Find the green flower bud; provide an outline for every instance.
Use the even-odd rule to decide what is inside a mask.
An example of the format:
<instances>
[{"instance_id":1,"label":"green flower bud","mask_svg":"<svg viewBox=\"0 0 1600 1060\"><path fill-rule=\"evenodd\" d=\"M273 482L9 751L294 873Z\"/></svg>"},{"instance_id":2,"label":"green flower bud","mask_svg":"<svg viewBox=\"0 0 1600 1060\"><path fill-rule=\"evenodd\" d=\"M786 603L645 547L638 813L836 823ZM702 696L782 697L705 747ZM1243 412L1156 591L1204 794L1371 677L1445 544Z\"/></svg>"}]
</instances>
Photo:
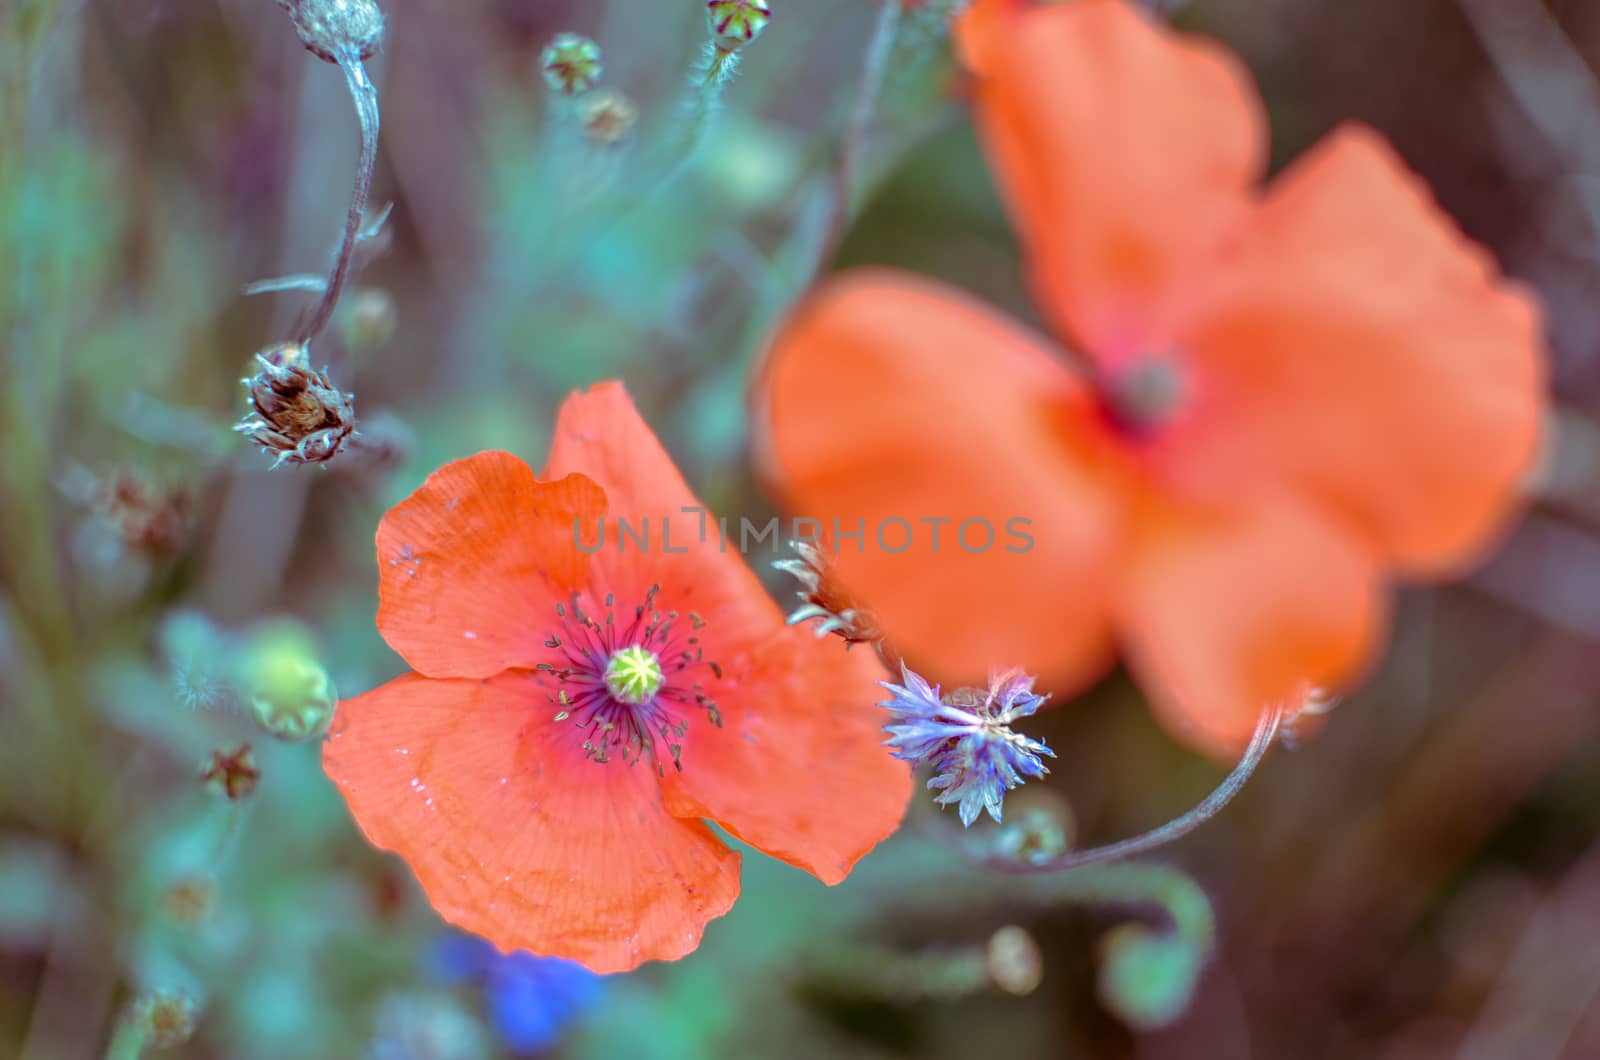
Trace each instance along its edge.
<instances>
[{"instance_id":1,"label":"green flower bud","mask_svg":"<svg viewBox=\"0 0 1600 1060\"><path fill-rule=\"evenodd\" d=\"M755 39L767 25L771 17L770 7L766 0L709 0L707 7L707 22L718 49L730 52L738 50Z\"/></svg>"},{"instance_id":2,"label":"green flower bud","mask_svg":"<svg viewBox=\"0 0 1600 1060\"><path fill-rule=\"evenodd\" d=\"M1101 963L1098 979L1098 991L1103 1003L1126 1023L1138 1030L1153 1030L1168 1026L1180 1017L1189 1004L1198 982L1202 961L1195 947L1176 934L1160 933L1138 924L1126 924L1109 933L1102 943Z\"/></svg>"},{"instance_id":3,"label":"green flower bud","mask_svg":"<svg viewBox=\"0 0 1600 1060\"><path fill-rule=\"evenodd\" d=\"M318 659L315 643L303 626L286 620L264 624L253 634L241 667L241 688L254 718L265 731L282 740L299 742L320 737L328 728L338 701L333 681Z\"/></svg>"}]
</instances>

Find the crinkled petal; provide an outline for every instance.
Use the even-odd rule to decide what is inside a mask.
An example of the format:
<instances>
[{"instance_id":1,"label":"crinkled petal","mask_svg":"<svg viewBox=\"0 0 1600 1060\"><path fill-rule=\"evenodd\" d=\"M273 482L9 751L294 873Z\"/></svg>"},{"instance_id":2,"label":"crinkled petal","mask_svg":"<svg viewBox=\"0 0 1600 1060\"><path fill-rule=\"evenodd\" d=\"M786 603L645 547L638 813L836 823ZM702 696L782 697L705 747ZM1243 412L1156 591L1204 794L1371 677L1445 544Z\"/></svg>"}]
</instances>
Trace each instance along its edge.
<instances>
[{"instance_id":1,"label":"crinkled petal","mask_svg":"<svg viewBox=\"0 0 1600 1060\"><path fill-rule=\"evenodd\" d=\"M1488 254L1465 239L1378 135L1351 125L1329 137L1278 179L1233 256L1207 274L1212 283L1186 344L1220 392L1217 409L1233 445L1351 518L1385 559L1411 574L1455 571L1480 553L1519 508L1521 484L1536 456L1544 405L1543 340L1537 304L1522 288L1505 283Z\"/></svg>"},{"instance_id":2,"label":"crinkled petal","mask_svg":"<svg viewBox=\"0 0 1600 1060\"><path fill-rule=\"evenodd\" d=\"M633 606L652 585L661 585L660 606L687 614L693 611L708 623L705 640L730 653L734 644L764 639L782 625L782 615L740 554L736 528L730 528L730 540L724 541L719 521L694 494L649 426L644 422L623 385L611 381L571 395L561 406L545 478L576 474L595 480L607 493L608 511L598 533L594 522L584 525L583 548L593 550L591 564L596 580L619 594L618 605ZM776 528L762 546L774 557L780 542Z\"/></svg>"},{"instance_id":3,"label":"crinkled petal","mask_svg":"<svg viewBox=\"0 0 1600 1060\"><path fill-rule=\"evenodd\" d=\"M416 670L433 677L487 677L511 667L531 665L540 653L553 604L579 583L586 561L574 541L574 523L600 518L606 510L606 497L593 482L579 475L541 483L527 465L509 453L489 451L445 465L431 475L417 491L385 514L376 533L381 588L377 625L385 640Z\"/></svg>"},{"instance_id":4,"label":"crinkled petal","mask_svg":"<svg viewBox=\"0 0 1600 1060\"><path fill-rule=\"evenodd\" d=\"M976 69L973 100L987 152L1029 259L1033 289L1045 314L1088 353L1110 361L1164 345L1176 301L1247 208L1251 190L1264 171L1266 134L1264 116L1248 73L1234 56L1209 41L1175 33L1135 4L1109 0L1037 5L1017 14L1012 0L980 0L958 25L963 46Z\"/></svg>"},{"instance_id":5,"label":"crinkled petal","mask_svg":"<svg viewBox=\"0 0 1600 1060\"><path fill-rule=\"evenodd\" d=\"M869 648L848 649L836 639L819 640L803 629L788 629L752 656L727 667L726 691L718 697L723 727L696 722L685 743L682 772L668 771L662 783L669 811L683 816L711 818L746 843L809 872L830 886L843 880L857 860L899 826L911 789L910 770L882 745L886 713L875 704L885 672Z\"/></svg>"},{"instance_id":6,"label":"crinkled petal","mask_svg":"<svg viewBox=\"0 0 1600 1060\"><path fill-rule=\"evenodd\" d=\"M342 792L367 840L406 859L436 910L448 921L500 947L575 960L600 973L630 969L645 960L680 958L697 947L706 922L727 911L737 896L739 858L701 824L667 814L650 764L598 763L583 756L577 727L552 722L553 708L531 674L514 670L486 680L437 680L409 674L341 704L324 751L324 768Z\"/></svg>"},{"instance_id":7,"label":"crinkled petal","mask_svg":"<svg viewBox=\"0 0 1600 1060\"><path fill-rule=\"evenodd\" d=\"M842 584L870 608L915 669L950 684L985 685L992 667L1022 666L1055 691L1081 686L1100 674L1111 658L1105 601L1122 509L1114 473L1100 462L1099 416L1087 391L1038 338L959 292L942 284L884 270L861 270L826 283L798 308L776 335L757 386L757 458L769 483L793 513L816 519L838 549L826 549Z\"/></svg>"},{"instance_id":8,"label":"crinkled petal","mask_svg":"<svg viewBox=\"0 0 1600 1060\"><path fill-rule=\"evenodd\" d=\"M1378 645L1386 607L1374 559L1359 535L1319 512L1283 496L1255 507L1215 513L1168 504L1144 514L1124 576L1118 611L1129 662L1162 721L1181 739L1218 754L1231 754L1246 744L1263 710L1300 705L1307 684L1336 690L1356 678Z\"/></svg>"}]
</instances>

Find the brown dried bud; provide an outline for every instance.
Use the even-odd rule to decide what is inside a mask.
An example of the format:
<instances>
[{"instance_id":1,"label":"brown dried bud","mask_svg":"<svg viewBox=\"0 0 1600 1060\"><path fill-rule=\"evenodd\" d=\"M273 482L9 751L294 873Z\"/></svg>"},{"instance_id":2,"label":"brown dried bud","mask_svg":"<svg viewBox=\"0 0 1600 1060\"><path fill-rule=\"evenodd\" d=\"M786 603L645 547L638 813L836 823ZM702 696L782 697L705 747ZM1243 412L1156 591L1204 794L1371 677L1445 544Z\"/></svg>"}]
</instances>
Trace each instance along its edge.
<instances>
[{"instance_id":1,"label":"brown dried bud","mask_svg":"<svg viewBox=\"0 0 1600 1060\"><path fill-rule=\"evenodd\" d=\"M833 577L823 551L810 541L798 540L790 543L798 558L774 562L774 568L793 574L802 584L797 594L804 603L787 618L790 626L816 619L815 632L819 638L834 632L849 643L878 642L884 638L870 612L859 606L844 590Z\"/></svg>"},{"instance_id":2,"label":"brown dried bud","mask_svg":"<svg viewBox=\"0 0 1600 1060\"><path fill-rule=\"evenodd\" d=\"M335 456L355 430L354 397L336 388L325 371L312 371L306 347L297 343L282 343L256 354L259 373L242 381L247 387L254 412L234 428L277 457L273 466L283 463L323 463Z\"/></svg>"},{"instance_id":3,"label":"brown dried bud","mask_svg":"<svg viewBox=\"0 0 1600 1060\"><path fill-rule=\"evenodd\" d=\"M374 0L277 0L289 16L304 45L314 54L328 62L336 62L341 54L352 55L363 60L371 57L380 48L384 27L384 17Z\"/></svg>"},{"instance_id":4,"label":"brown dried bud","mask_svg":"<svg viewBox=\"0 0 1600 1060\"><path fill-rule=\"evenodd\" d=\"M584 130L591 142L603 146L615 145L626 139L632 131L638 116L638 109L631 99L621 92L613 90L602 90L588 95L580 105L580 109Z\"/></svg>"},{"instance_id":5,"label":"brown dried bud","mask_svg":"<svg viewBox=\"0 0 1600 1060\"><path fill-rule=\"evenodd\" d=\"M109 473L94 483L93 507L96 515L127 545L155 555L171 554L181 546L189 525L189 495L181 487L166 488L152 483L148 477L130 469L120 469Z\"/></svg>"},{"instance_id":6,"label":"brown dried bud","mask_svg":"<svg viewBox=\"0 0 1600 1060\"><path fill-rule=\"evenodd\" d=\"M257 788L261 775L249 743L244 743L230 751L213 750L210 762L200 777L208 790L219 797L232 801L239 801L250 797Z\"/></svg>"},{"instance_id":7,"label":"brown dried bud","mask_svg":"<svg viewBox=\"0 0 1600 1060\"><path fill-rule=\"evenodd\" d=\"M165 1049L184 1044L193 1036L198 1006L192 998L172 991L159 991L141 996L133 1003L131 1015L135 1025L142 1031L145 1043L154 1048Z\"/></svg>"},{"instance_id":8,"label":"brown dried bud","mask_svg":"<svg viewBox=\"0 0 1600 1060\"><path fill-rule=\"evenodd\" d=\"M209 919L215 910L217 903L217 884L213 877L203 874L184 875L172 882L161 895L161 906L168 917L181 924L200 924Z\"/></svg>"}]
</instances>

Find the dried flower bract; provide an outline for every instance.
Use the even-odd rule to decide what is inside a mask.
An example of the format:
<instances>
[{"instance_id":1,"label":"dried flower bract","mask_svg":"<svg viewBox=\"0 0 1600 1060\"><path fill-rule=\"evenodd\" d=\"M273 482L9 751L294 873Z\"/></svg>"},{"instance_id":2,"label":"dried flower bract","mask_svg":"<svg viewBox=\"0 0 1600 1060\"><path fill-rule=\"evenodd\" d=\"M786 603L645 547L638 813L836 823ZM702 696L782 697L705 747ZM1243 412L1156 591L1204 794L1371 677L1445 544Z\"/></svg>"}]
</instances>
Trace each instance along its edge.
<instances>
[{"instance_id":1,"label":"dried flower bract","mask_svg":"<svg viewBox=\"0 0 1600 1060\"><path fill-rule=\"evenodd\" d=\"M242 381L248 389L253 413L234 428L277 457L273 466L287 462L300 464L325 462L337 454L355 430L354 398L333 384L326 371L312 370L305 345L285 342L256 354L259 373Z\"/></svg>"}]
</instances>

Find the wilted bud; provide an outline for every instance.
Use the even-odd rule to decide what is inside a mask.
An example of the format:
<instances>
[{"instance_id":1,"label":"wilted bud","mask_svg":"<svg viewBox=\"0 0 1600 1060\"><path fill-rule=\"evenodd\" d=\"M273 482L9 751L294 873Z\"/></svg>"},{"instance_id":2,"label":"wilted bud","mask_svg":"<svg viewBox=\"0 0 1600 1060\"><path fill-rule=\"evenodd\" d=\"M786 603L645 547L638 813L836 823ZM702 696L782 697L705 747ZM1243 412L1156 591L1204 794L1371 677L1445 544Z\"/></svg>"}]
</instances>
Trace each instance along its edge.
<instances>
[{"instance_id":1,"label":"wilted bud","mask_svg":"<svg viewBox=\"0 0 1600 1060\"><path fill-rule=\"evenodd\" d=\"M280 343L255 355L259 373L241 381L246 385L254 412L234 428L277 457L273 466L283 463L321 463L334 457L355 429L353 397L336 388L325 371L312 371L306 346L296 343Z\"/></svg>"},{"instance_id":2,"label":"wilted bud","mask_svg":"<svg viewBox=\"0 0 1600 1060\"><path fill-rule=\"evenodd\" d=\"M377 350L387 345L394 335L397 327L397 310L394 297L387 291L380 288L367 288L349 294L342 315L344 338L352 354L358 355Z\"/></svg>"},{"instance_id":3,"label":"wilted bud","mask_svg":"<svg viewBox=\"0 0 1600 1060\"><path fill-rule=\"evenodd\" d=\"M707 7L707 23L719 50L730 52L738 50L755 39L770 21L771 16L770 7L766 0L709 0Z\"/></svg>"},{"instance_id":4,"label":"wilted bud","mask_svg":"<svg viewBox=\"0 0 1600 1060\"><path fill-rule=\"evenodd\" d=\"M541 54L541 67L544 79L552 90L567 96L576 96L593 88L602 75L601 51L597 43L586 37L573 33L560 33L548 44Z\"/></svg>"},{"instance_id":5,"label":"wilted bud","mask_svg":"<svg viewBox=\"0 0 1600 1060\"><path fill-rule=\"evenodd\" d=\"M201 777L208 791L217 796L232 801L239 801L250 797L257 787L261 774L255 762L251 745L244 743L230 751L213 750L211 759Z\"/></svg>"},{"instance_id":6,"label":"wilted bud","mask_svg":"<svg viewBox=\"0 0 1600 1060\"><path fill-rule=\"evenodd\" d=\"M384 27L384 17L374 0L277 0L289 15L297 32L307 49L326 61L337 62L339 54L352 54L361 59L368 59L380 48Z\"/></svg>"},{"instance_id":7,"label":"wilted bud","mask_svg":"<svg viewBox=\"0 0 1600 1060\"><path fill-rule=\"evenodd\" d=\"M773 562L773 568L792 574L800 581L801 587L797 594L804 603L787 618L790 625L816 620L815 631L819 638L834 632L849 643L875 642L883 638L873 616L851 598L833 576L823 551L810 541L798 540L790 543L798 558Z\"/></svg>"},{"instance_id":8,"label":"wilted bud","mask_svg":"<svg viewBox=\"0 0 1600 1060\"><path fill-rule=\"evenodd\" d=\"M143 1034L145 1044L159 1049L170 1048L186 1043L193 1034L197 1009L193 999L181 994L169 991L158 991L142 995L134 1003L129 1016Z\"/></svg>"},{"instance_id":9,"label":"wilted bud","mask_svg":"<svg viewBox=\"0 0 1600 1060\"><path fill-rule=\"evenodd\" d=\"M202 874L194 874L180 877L168 886L161 895L161 905L167 915L181 924L199 924L208 919L216 908L217 886L215 878Z\"/></svg>"},{"instance_id":10,"label":"wilted bud","mask_svg":"<svg viewBox=\"0 0 1600 1060\"><path fill-rule=\"evenodd\" d=\"M152 554L169 554L182 544L188 525L189 497L183 489L157 486L146 477L129 469L120 469L99 478L95 485L93 504L96 515L127 545Z\"/></svg>"},{"instance_id":11,"label":"wilted bud","mask_svg":"<svg viewBox=\"0 0 1600 1060\"><path fill-rule=\"evenodd\" d=\"M255 719L265 731L277 738L295 742L317 738L326 731L338 701L333 682L317 657L316 645L305 627L290 621L267 622L254 633L241 666L241 687Z\"/></svg>"},{"instance_id":12,"label":"wilted bud","mask_svg":"<svg viewBox=\"0 0 1600 1060\"><path fill-rule=\"evenodd\" d=\"M1286 709L1282 713L1279 734L1280 741L1287 748L1294 749L1304 745L1319 735L1326 722L1328 716L1341 702L1340 698L1320 688L1308 687L1299 702Z\"/></svg>"},{"instance_id":13,"label":"wilted bud","mask_svg":"<svg viewBox=\"0 0 1600 1060\"><path fill-rule=\"evenodd\" d=\"M581 114L584 130L591 142L604 146L609 146L619 143L628 137L634 127L638 114L637 106L625 94L615 90L603 90L586 98L581 105Z\"/></svg>"},{"instance_id":14,"label":"wilted bud","mask_svg":"<svg viewBox=\"0 0 1600 1060\"><path fill-rule=\"evenodd\" d=\"M1043 959L1038 944L1026 930L1013 924L997 930L985 946L985 964L990 980L1001 990L1015 996L1025 996L1032 993L1043 979Z\"/></svg>"}]
</instances>

